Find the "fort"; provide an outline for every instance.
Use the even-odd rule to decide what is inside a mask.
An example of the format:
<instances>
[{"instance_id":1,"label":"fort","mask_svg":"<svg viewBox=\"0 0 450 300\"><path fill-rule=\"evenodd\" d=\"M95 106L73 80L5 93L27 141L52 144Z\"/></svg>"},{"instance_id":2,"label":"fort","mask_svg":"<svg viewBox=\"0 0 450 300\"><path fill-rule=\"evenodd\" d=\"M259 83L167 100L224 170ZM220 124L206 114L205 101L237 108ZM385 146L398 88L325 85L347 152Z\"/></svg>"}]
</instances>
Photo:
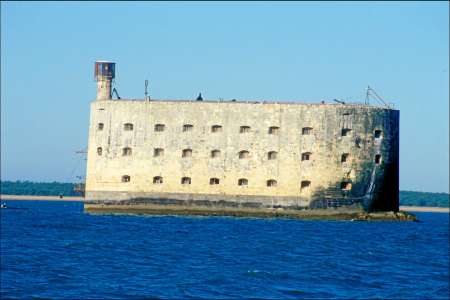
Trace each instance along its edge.
<instances>
[{"instance_id":1,"label":"fort","mask_svg":"<svg viewBox=\"0 0 450 300\"><path fill-rule=\"evenodd\" d=\"M93 211L102 209L184 213L197 214L261 215L266 213L297 214L319 211L323 214L384 211L399 212L399 111L390 107L361 104L331 103L308 103L273 101L204 100L200 98L191 100L127 99L113 100L111 90L115 72L115 64L110 62L96 62L97 99L91 103L88 150L85 210Z\"/></svg>"}]
</instances>

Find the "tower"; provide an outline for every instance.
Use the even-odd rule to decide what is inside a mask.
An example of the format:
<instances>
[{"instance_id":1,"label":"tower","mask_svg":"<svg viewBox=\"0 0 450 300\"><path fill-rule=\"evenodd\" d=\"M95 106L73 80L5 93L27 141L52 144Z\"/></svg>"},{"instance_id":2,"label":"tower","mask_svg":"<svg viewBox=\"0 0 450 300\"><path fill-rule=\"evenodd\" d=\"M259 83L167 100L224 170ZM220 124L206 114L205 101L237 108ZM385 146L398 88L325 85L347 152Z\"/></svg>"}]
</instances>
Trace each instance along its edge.
<instances>
[{"instance_id":1,"label":"tower","mask_svg":"<svg viewBox=\"0 0 450 300\"><path fill-rule=\"evenodd\" d=\"M97 82L97 95L96 100L112 100L112 89L111 91L112 82L115 77L115 63L106 61L95 61L95 79Z\"/></svg>"}]
</instances>

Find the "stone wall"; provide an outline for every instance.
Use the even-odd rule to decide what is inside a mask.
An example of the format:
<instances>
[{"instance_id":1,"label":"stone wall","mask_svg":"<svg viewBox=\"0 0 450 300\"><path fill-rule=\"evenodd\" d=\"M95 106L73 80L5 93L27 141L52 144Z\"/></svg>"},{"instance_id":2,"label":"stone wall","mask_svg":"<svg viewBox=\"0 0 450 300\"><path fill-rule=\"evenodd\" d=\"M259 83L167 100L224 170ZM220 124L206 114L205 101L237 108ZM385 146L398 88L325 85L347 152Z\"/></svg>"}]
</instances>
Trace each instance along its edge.
<instances>
[{"instance_id":1,"label":"stone wall","mask_svg":"<svg viewBox=\"0 0 450 300\"><path fill-rule=\"evenodd\" d=\"M290 206L315 208L359 204L366 209L398 210L398 141L399 111L391 109L360 105L196 101L169 101L159 100L147 101L114 100L92 102L91 109L86 186L86 199L92 201L146 199L199 200L258 203L264 206ZM183 149L192 149L192 156L182 157ZM162 156L154 156L156 148L165 149ZM155 124L164 124L164 131L155 131ZM182 184L182 177L189 177L192 184ZM248 179L248 185L238 185L239 179ZM123 156L124 148L131 148L131 155ZM212 150L220 150L219 157L211 157ZM212 132L213 125L221 125L221 131ZM248 157L239 158L240 151L248 151ZM219 184L210 185L211 178L219 178ZM309 135L302 134L306 127L313 128ZM272 151L277 153L275 159L269 159L268 154ZM251 127L247 132L241 132L241 125ZM193 125L191 130L183 131L185 124ZM341 162L343 153L349 154L346 162ZM154 177L162 177L162 183L154 183ZM350 129L346 136L342 136L342 129ZM375 155L380 155L379 164L375 162ZM122 182L125 175L129 177L129 182ZM380 130L380 137L376 138L375 130ZM269 133L269 127L279 127L273 131ZM103 129L99 130L99 123L103 123ZM273 180L272 185L267 186L269 180ZM101 146L101 156L97 151ZM310 153L308 161L306 153Z\"/></svg>"}]
</instances>

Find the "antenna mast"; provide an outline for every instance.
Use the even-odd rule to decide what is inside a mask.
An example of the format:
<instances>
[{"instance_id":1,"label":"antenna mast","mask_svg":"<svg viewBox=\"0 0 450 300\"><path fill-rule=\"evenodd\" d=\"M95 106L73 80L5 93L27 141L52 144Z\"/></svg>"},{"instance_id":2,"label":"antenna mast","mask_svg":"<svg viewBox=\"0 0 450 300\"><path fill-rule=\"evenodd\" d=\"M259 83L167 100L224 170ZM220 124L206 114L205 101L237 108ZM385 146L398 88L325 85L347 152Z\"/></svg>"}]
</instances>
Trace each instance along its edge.
<instances>
[{"instance_id":1,"label":"antenna mast","mask_svg":"<svg viewBox=\"0 0 450 300\"><path fill-rule=\"evenodd\" d=\"M150 99L150 97L148 95L148 80L145 80L145 100L149 101Z\"/></svg>"},{"instance_id":2,"label":"antenna mast","mask_svg":"<svg viewBox=\"0 0 450 300\"><path fill-rule=\"evenodd\" d=\"M368 105L369 103L370 96L375 96L372 98L375 98L379 103L383 104L383 105L388 107L389 105L376 93L374 89L369 86L368 86L366 91L366 95L365 104Z\"/></svg>"},{"instance_id":3,"label":"antenna mast","mask_svg":"<svg viewBox=\"0 0 450 300\"><path fill-rule=\"evenodd\" d=\"M365 105L369 105L370 90L370 86L367 86L366 92Z\"/></svg>"}]
</instances>

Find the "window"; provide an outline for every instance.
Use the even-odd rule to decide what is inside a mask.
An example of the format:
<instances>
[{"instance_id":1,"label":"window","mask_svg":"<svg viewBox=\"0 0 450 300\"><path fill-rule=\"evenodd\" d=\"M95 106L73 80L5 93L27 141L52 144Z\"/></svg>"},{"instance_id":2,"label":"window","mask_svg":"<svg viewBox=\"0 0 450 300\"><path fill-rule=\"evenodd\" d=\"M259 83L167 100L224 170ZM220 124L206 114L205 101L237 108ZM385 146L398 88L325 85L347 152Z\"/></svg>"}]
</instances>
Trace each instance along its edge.
<instances>
[{"instance_id":1,"label":"window","mask_svg":"<svg viewBox=\"0 0 450 300\"><path fill-rule=\"evenodd\" d=\"M341 136L346 136L350 135L351 129L347 128L343 128L341 131Z\"/></svg>"},{"instance_id":2,"label":"window","mask_svg":"<svg viewBox=\"0 0 450 300\"><path fill-rule=\"evenodd\" d=\"M190 149L186 149L182 150L182 157L184 158L191 157L192 155L192 150Z\"/></svg>"},{"instance_id":3,"label":"window","mask_svg":"<svg viewBox=\"0 0 450 300\"><path fill-rule=\"evenodd\" d=\"M311 135L313 128L309 127L303 127L302 130L302 135Z\"/></svg>"},{"instance_id":4,"label":"window","mask_svg":"<svg viewBox=\"0 0 450 300\"><path fill-rule=\"evenodd\" d=\"M122 149L122 156L130 156L132 153L132 149L130 147L126 147Z\"/></svg>"},{"instance_id":5,"label":"window","mask_svg":"<svg viewBox=\"0 0 450 300\"><path fill-rule=\"evenodd\" d=\"M163 124L155 124L154 129L155 132L163 132L165 129L165 125Z\"/></svg>"},{"instance_id":6,"label":"window","mask_svg":"<svg viewBox=\"0 0 450 300\"><path fill-rule=\"evenodd\" d=\"M241 186L247 186L248 184L248 180L244 178L242 178L238 180L238 185Z\"/></svg>"},{"instance_id":7,"label":"window","mask_svg":"<svg viewBox=\"0 0 450 300\"><path fill-rule=\"evenodd\" d=\"M341 182L341 190L351 190L352 186L351 182Z\"/></svg>"},{"instance_id":8,"label":"window","mask_svg":"<svg viewBox=\"0 0 450 300\"><path fill-rule=\"evenodd\" d=\"M163 182L163 178L159 176L155 176L154 178L153 176L153 184L162 184Z\"/></svg>"},{"instance_id":9,"label":"window","mask_svg":"<svg viewBox=\"0 0 450 300\"><path fill-rule=\"evenodd\" d=\"M123 175L121 179L122 182L130 182L130 176L128 175Z\"/></svg>"},{"instance_id":10,"label":"window","mask_svg":"<svg viewBox=\"0 0 450 300\"><path fill-rule=\"evenodd\" d=\"M381 162L381 155L380 154L376 154L375 157L375 164L380 164Z\"/></svg>"},{"instance_id":11,"label":"window","mask_svg":"<svg viewBox=\"0 0 450 300\"><path fill-rule=\"evenodd\" d=\"M382 130L375 130L374 133L374 138L378 139L382 137Z\"/></svg>"},{"instance_id":12,"label":"window","mask_svg":"<svg viewBox=\"0 0 450 300\"><path fill-rule=\"evenodd\" d=\"M275 151L271 151L269 152L268 153L268 160L273 160L277 159L277 152Z\"/></svg>"},{"instance_id":13,"label":"window","mask_svg":"<svg viewBox=\"0 0 450 300\"><path fill-rule=\"evenodd\" d=\"M98 147L97 149L97 153L100 157L102 154L102 147Z\"/></svg>"},{"instance_id":14,"label":"window","mask_svg":"<svg viewBox=\"0 0 450 300\"><path fill-rule=\"evenodd\" d=\"M273 126L271 127L269 127L269 129L268 133L271 134L277 135L279 132L279 127Z\"/></svg>"},{"instance_id":15,"label":"window","mask_svg":"<svg viewBox=\"0 0 450 300\"><path fill-rule=\"evenodd\" d=\"M277 185L277 181L272 179L269 180L268 179L266 183L267 187L276 187Z\"/></svg>"},{"instance_id":16,"label":"window","mask_svg":"<svg viewBox=\"0 0 450 300\"><path fill-rule=\"evenodd\" d=\"M301 192L308 192L310 190L311 182L312 181L310 181L304 180L306 181L301 181Z\"/></svg>"},{"instance_id":17,"label":"window","mask_svg":"<svg viewBox=\"0 0 450 300\"><path fill-rule=\"evenodd\" d=\"M183 124L183 132L188 132L193 130L193 125L189 124L185 124L184 126Z\"/></svg>"},{"instance_id":18,"label":"window","mask_svg":"<svg viewBox=\"0 0 450 300\"><path fill-rule=\"evenodd\" d=\"M215 133L216 132L222 132L222 126L218 125L213 125L211 128L211 132Z\"/></svg>"},{"instance_id":19,"label":"window","mask_svg":"<svg viewBox=\"0 0 450 300\"><path fill-rule=\"evenodd\" d=\"M189 177L182 177L181 182L181 184L186 185L190 185L191 183L191 178Z\"/></svg>"},{"instance_id":20,"label":"window","mask_svg":"<svg viewBox=\"0 0 450 300\"><path fill-rule=\"evenodd\" d=\"M124 130L127 131L132 131L133 129L133 124L129 123L125 123L124 126Z\"/></svg>"},{"instance_id":21,"label":"window","mask_svg":"<svg viewBox=\"0 0 450 300\"><path fill-rule=\"evenodd\" d=\"M211 158L215 158L220 157L221 151L219 150L212 150L211 153Z\"/></svg>"},{"instance_id":22,"label":"window","mask_svg":"<svg viewBox=\"0 0 450 300\"><path fill-rule=\"evenodd\" d=\"M349 160L349 153L343 153L341 156L341 163L348 162Z\"/></svg>"},{"instance_id":23,"label":"window","mask_svg":"<svg viewBox=\"0 0 450 300\"><path fill-rule=\"evenodd\" d=\"M218 185L220 181L219 180L218 178L210 178L210 185Z\"/></svg>"},{"instance_id":24,"label":"window","mask_svg":"<svg viewBox=\"0 0 450 300\"><path fill-rule=\"evenodd\" d=\"M164 156L164 149L160 148L155 148L154 151L154 157L160 157Z\"/></svg>"},{"instance_id":25,"label":"window","mask_svg":"<svg viewBox=\"0 0 450 300\"><path fill-rule=\"evenodd\" d=\"M310 160L311 158L312 153L310 152L304 152L303 154L302 152L301 160L304 161Z\"/></svg>"},{"instance_id":26,"label":"window","mask_svg":"<svg viewBox=\"0 0 450 300\"><path fill-rule=\"evenodd\" d=\"M99 131L102 131L104 127L104 124L102 123L98 123L97 128Z\"/></svg>"},{"instance_id":27,"label":"window","mask_svg":"<svg viewBox=\"0 0 450 300\"><path fill-rule=\"evenodd\" d=\"M250 129L252 129L248 126L241 126L240 129L240 133L246 133L250 132Z\"/></svg>"},{"instance_id":28,"label":"window","mask_svg":"<svg viewBox=\"0 0 450 300\"><path fill-rule=\"evenodd\" d=\"M249 152L245 150L241 151L239 153L239 159L245 159L249 157Z\"/></svg>"}]
</instances>

